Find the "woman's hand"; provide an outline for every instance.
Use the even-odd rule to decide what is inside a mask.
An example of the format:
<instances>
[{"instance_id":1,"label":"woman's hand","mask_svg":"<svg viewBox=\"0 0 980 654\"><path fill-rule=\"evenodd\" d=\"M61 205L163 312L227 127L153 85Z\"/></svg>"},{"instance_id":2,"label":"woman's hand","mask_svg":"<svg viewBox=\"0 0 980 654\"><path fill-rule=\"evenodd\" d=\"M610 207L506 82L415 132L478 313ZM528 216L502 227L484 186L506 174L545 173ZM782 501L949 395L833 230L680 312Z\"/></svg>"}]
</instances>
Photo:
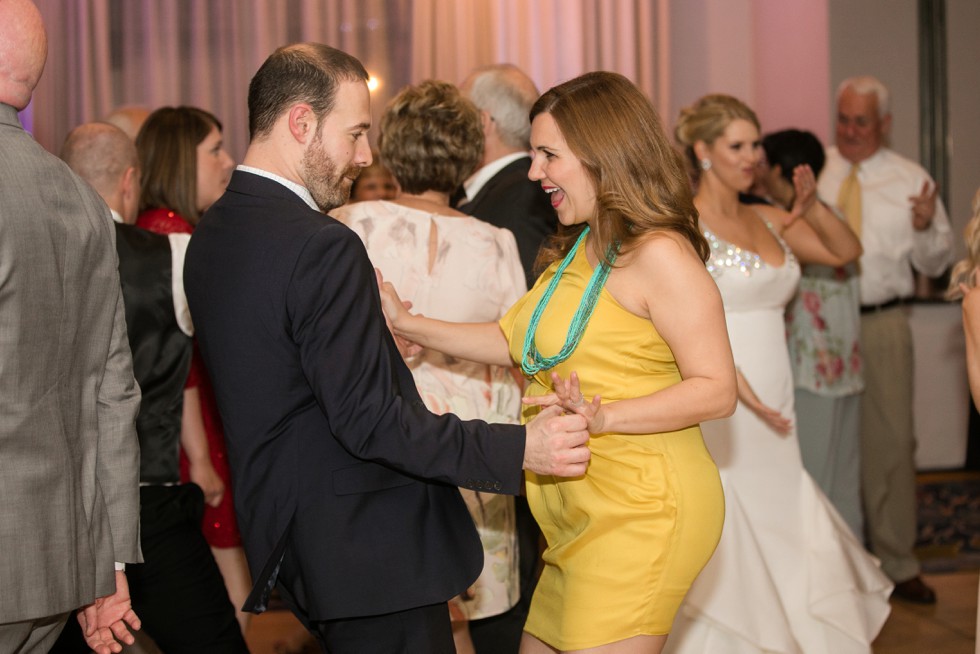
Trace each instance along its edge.
<instances>
[{"instance_id":1,"label":"woman's hand","mask_svg":"<svg viewBox=\"0 0 980 654\"><path fill-rule=\"evenodd\" d=\"M382 308L388 328L394 339L397 347L403 358L407 359L420 354L423 348L419 345L406 339L400 335L395 327L395 320L401 321L410 316L409 310L412 306L411 302L401 300L392 284L384 281L380 268L375 268L381 299Z\"/></svg>"},{"instance_id":2,"label":"woman's hand","mask_svg":"<svg viewBox=\"0 0 980 654\"><path fill-rule=\"evenodd\" d=\"M788 219L787 226L797 219L808 214L815 204L817 200L815 175L809 165L802 164L793 169L793 182L795 195Z\"/></svg>"},{"instance_id":3,"label":"woman's hand","mask_svg":"<svg viewBox=\"0 0 980 654\"><path fill-rule=\"evenodd\" d=\"M604 432L605 416L599 395L594 396L591 402L586 402L580 388L580 383L577 373L573 371L568 380L564 380L555 372L550 373L553 382L554 392L546 395L523 398L522 402L527 405L548 406L559 406L567 413L573 413L581 415L586 418L588 431L593 434Z\"/></svg>"},{"instance_id":4,"label":"woman's hand","mask_svg":"<svg viewBox=\"0 0 980 654\"><path fill-rule=\"evenodd\" d=\"M737 389L739 400L773 430L782 435L786 435L790 432L792 425L792 420L785 417L776 410L762 403L744 377L740 370L736 369Z\"/></svg>"},{"instance_id":5,"label":"woman's hand","mask_svg":"<svg viewBox=\"0 0 980 654\"><path fill-rule=\"evenodd\" d=\"M189 473L190 481L199 486L203 491L205 503L212 508L218 507L223 497L225 490L225 486L209 458L198 461L189 461Z\"/></svg>"}]
</instances>

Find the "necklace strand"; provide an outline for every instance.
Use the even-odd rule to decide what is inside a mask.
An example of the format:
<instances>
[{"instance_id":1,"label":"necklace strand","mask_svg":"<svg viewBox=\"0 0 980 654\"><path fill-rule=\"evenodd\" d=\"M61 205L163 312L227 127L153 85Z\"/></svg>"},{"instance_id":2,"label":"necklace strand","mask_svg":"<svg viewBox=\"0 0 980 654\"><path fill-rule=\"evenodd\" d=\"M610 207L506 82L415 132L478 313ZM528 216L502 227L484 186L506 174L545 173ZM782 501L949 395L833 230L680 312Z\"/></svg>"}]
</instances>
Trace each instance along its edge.
<instances>
[{"instance_id":1,"label":"necklace strand","mask_svg":"<svg viewBox=\"0 0 980 654\"><path fill-rule=\"evenodd\" d=\"M590 319L602 289L610 272L610 264L614 262L617 248L610 246L606 261L601 261L593 272L579 305L570 323L565 343L559 352L554 356L546 357L539 352L535 343L535 335L542 315L556 289L565 270L574 258L577 251L589 232L587 225L560 264L533 312L525 335L521 363L522 372L529 377L542 370L550 369L567 359L577 347Z\"/></svg>"}]
</instances>

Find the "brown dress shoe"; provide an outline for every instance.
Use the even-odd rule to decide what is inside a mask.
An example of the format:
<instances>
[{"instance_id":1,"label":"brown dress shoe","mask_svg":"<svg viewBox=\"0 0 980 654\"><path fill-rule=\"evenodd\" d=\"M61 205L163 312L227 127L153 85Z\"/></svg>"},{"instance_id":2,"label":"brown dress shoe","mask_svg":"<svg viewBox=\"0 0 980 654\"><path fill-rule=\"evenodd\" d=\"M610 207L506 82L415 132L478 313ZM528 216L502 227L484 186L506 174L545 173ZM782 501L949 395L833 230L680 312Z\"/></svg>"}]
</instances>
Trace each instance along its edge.
<instances>
[{"instance_id":1,"label":"brown dress shoe","mask_svg":"<svg viewBox=\"0 0 980 654\"><path fill-rule=\"evenodd\" d=\"M925 583L919 575L903 582L896 583L892 592L892 597L913 603L930 605L936 603L936 595L933 589Z\"/></svg>"}]
</instances>

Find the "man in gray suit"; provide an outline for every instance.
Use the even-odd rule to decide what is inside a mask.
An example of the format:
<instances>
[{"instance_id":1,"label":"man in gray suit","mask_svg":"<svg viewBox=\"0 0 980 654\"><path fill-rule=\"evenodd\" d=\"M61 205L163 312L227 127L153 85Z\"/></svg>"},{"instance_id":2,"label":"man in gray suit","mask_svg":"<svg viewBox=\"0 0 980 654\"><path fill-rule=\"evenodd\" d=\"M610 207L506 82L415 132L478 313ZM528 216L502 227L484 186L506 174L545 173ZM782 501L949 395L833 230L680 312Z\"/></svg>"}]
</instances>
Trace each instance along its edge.
<instances>
[{"instance_id":1,"label":"man in gray suit","mask_svg":"<svg viewBox=\"0 0 980 654\"><path fill-rule=\"evenodd\" d=\"M123 564L142 560L139 545L139 455L134 422L141 395L133 377L117 268L113 227L106 204L60 160L43 150L21 127L16 113L28 105L46 59L46 36L39 12L29 0L0 0L0 590L0 652L47 652L71 611L82 606L79 616L89 645L100 654L120 650L117 641L133 642L126 625L137 629L140 623L131 609Z\"/></svg>"}]
</instances>

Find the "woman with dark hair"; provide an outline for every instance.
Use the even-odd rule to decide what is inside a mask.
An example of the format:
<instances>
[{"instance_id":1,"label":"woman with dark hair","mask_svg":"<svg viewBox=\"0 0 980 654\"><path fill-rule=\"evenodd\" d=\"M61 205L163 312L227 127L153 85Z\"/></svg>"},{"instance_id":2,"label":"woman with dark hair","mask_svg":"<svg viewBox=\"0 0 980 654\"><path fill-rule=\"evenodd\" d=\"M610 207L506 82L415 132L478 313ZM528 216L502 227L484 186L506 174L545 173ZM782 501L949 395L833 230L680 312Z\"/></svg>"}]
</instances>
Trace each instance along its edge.
<instances>
[{"instance_id":1,"label":"woman with dark hair","mask_svg":"<svg viewBox=\"0 0 980 654\"><path fill-rule=\"evenodd\" d=\"M787 339L795 386L795 403L800 450L804 466L859 539L863 537L863 515L861 503L860 432L860 393L864 387L858 341L860 326L858 283L855 262L844 266L804 264L798 289L786 310ZM795 202L796 192L793 182L793 170L806 164L818 177L825 163L824 147L811 132L789 129L765 135L761 144L770 165L764 183L773 202L788 212ZM812 210L826 213L828 218L836 217L831 208L818 198Z\"/></svg>"},{"instance_id":2,"label":"woman with dark hair","mask_svg":"<svg viewBox=\"0 0 980 654\"><path fill-rule=\"evenodd\" d=\"M814 174L806 165L793 168L795 199L790 212L768 205L745 205L738 198L752 184L761 152L758 119L750 108L731 95L707 95L681 111L675 132L698 176L695 204L712 253L707 265L723 297L728 331L737 371L739 404L732 417L704 425L705 441L719 468L726 498L725 526L716 553L693 585L675 624L669 652L787 652L835 654L870 652L870 644L888 616L889 582L803 468L794 421L793 384L785 337L784 308L798 287L800 262L842 266L857 258L862 250L857 238L843 222L816 207Z\"/></svg>"},{"instance_id":3,"label":"woman with dark hair","mask_svg":"<svg viewBox=\"0 0 980 654\"><path fill-rule=\"evenodd\" d=\"M724 511L717 470L703 443L698 423L730 414L735 400L734 372L718 291L703 265L709 249L699 230L687 176L650 102L626 77L600 71L584 75L547 91L532 108L532 164L529 175L549 193L561 226L554 242L540 257L546 268L534 287L498 322L463 324L443 322L407 312L389 283L383 284L383 300L395 333L428 348L497 365L519 365L529 381L524 418L529 418L543 405L558 404L589 419L591 460L586 474L573 480L527 474L528 501L545 537L544 568L532 601L520 651L531 653L601 648L601 652L660 652L685 591L709 558L718 540Z\"/></svg>"},{"instance_id":4,"label":"woman with dark hair","mask_svg":"<svg viewBox=\"0 0 980 654\"><path fill-rule=\"evenodd\" d=\"M224 148L220 122L212 113L193 107L181 106L159 108L146 119L136 139L141 178L140 214L135 225L159 233L191 233L205 210L223 194L235 164ZM185 390L182 424L181 479L201 485L206 503L201 527L220 569L243 632L247 627L249 614L239 611L252 585L234 511L224 435L213 391L195 342L190 373Z\"/></svg>"},{"instance_id":5,"label":"woman with dark hair","mask_svg":"<svg viewBox=\"0 0 980 654\"><path fill-rule=\"evenodd\" d=\"M450 208L450 195L479 164L484 146L479 112L451 83L427 81L403 89L387 106L382 117L379 144L383 170L390 170L397 182L398 192L393 201L378 200L357 202L336 209L330 214L353 229L363 240L371 260L388 280L397 285L414 309L437 319L472 322L497 320L527 291L514 234ZM500 615L515 605L519 597L514 500L511 496L460 489L483 542L485 568L468 593L449 602L458 653L474 652L467 621ZM447 356L428 349L407 361L425 405L436 414L453 413L462 418L514 424L519 420L521 389L508 365L490 365Z\"/></svg>"}]
</instances>

